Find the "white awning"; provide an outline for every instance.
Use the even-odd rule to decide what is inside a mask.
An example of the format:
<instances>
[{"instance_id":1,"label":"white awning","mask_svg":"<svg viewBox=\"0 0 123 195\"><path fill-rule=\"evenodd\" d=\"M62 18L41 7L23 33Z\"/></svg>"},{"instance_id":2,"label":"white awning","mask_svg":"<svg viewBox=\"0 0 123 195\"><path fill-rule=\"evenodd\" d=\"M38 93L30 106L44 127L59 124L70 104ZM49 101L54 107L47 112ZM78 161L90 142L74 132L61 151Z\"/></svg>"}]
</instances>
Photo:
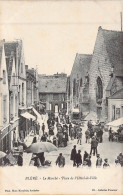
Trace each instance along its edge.
<instances>
[{"instance_id":1,"label":"white awning","mask_svg":"<svg viewBox=\"0 0 123 195\"><path fill-rule=\"evenodd\" d=\"M105 125L109 126L112 126L117 127L121 125L123 125L123 117L121 118L120 118L111 122L110 122Z\"/></svg>"},{"instance_id":2,"label":"white awning","mask_svg":"<svg viewBox=\"0 0 123 195\"><path fill-rule=\"evenodd\" d=\"M31 114L27 112L23 113L20 115L23 116L25 118L30 120L31 118L33 121L36 120L36 117Z\"/></svg>"},{"instance_id":3,"label":"white awning","mask_svg":"<svg viewBox=\"0 0 123 195\"><path fill-rule=\"evenodd\" d=\"M91 112L83 119L88 121L91 120L94 122L95 121L96 123L97 119L97 114L95 112Z\"/></svg>"},{"instance_id":4,"label":"white awning","mask_svg":"<svg viewBox=\"0 0 123 195\"><path fill-rule=\"evenodd\" d=\"M41 115L37 112L35 108L32 109L35 114L36 114L38 118L41 118Z\"/></svg>"},{"instance_id":5,"label":"white awning","mask_svg":"<svg viewBox=\"0 0 123 195\"><path fill-rule=\"evenodd\" d=\"M72 112L77 113L79 113L79 109L77 108L75 109L73 109Z\"/></svg>"}]
</instances>

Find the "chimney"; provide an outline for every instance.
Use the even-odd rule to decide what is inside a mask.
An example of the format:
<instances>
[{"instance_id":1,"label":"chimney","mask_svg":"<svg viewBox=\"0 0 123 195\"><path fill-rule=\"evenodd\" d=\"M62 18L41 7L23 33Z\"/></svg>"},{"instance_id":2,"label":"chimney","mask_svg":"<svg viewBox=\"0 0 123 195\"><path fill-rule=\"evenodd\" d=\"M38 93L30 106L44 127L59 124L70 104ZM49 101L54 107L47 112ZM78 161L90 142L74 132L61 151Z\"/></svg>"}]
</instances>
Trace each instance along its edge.
<instances>
[{"instance_id":1,"label":"chimney","mask_svg":"<svg viewBox=\"0 0 123 195\"><path fill-rule=\"evenodd\" d=\"M101 28L103 27L99 26L98 31L101 30L103 29Z\"/></svg>"},{"instance_id":2,"label":"chimney","mask_svg":"<svg viewBox=\"0 0 123 195\"><path fill-rule=\"evenodd\" d=\"M25 69L28 70L28 65L25 65Z\"/></svg>"}]
</instances>

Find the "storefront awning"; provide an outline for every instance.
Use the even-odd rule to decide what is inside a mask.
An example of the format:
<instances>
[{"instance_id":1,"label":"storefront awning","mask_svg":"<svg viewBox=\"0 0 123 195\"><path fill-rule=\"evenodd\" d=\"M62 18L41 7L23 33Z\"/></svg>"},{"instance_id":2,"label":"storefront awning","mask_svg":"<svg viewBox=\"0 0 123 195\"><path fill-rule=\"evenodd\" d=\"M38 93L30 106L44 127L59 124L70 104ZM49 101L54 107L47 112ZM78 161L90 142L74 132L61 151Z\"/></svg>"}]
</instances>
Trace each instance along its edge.
<instances>
[{"instance_id":1,"label":"storefront awning","mask_svg":"<svg viewBox=\"0 0 123 195\"><path fill-rule=\"evenodd\" d=\"M72 112L77 113L79 113L79 109L77 108L75 109L73 109Z\"/></svg>"},{"instance_id":2,"label":"storefront awning","mask_svg":"<svg viewBox=\"0 0 123 195\"><path fill-rule=\"evenodd\" d=\"M111 122L110 122L105 125L109 126L112 126L117 127L121 125L123 125L123 117L121 118L120 118Z\"/></svg>"},{"instance_id":3,"label":"storefront awning","mask_svg":"<svg viewBox=\"0 0 123 195\"><path fill-rule=\"evenodd\" d=\"M38 118L41 118L41 115L37 112L35 108L32 109L35 114L36 114Z\"/></svg>"},{"instance_id":4,"label":"storefront awning","mask_svg":"<svg viewBox=\"0 0 123 195\"><path fill-rule=\"evenodd\" d=\"M36 120L36 117L31 114L27 112L23 113L20 115L23 116L25 118L30 120L31 118L33 121Z\"/></svg>"}]
</instances>

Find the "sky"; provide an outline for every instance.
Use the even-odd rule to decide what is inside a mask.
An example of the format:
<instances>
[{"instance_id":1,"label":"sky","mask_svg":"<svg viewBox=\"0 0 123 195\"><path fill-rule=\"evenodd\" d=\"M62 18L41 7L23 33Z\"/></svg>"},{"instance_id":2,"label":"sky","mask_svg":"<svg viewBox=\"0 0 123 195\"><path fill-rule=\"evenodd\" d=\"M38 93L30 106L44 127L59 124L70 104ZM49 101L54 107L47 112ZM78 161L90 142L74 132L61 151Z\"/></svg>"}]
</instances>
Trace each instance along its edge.
<instances>
[{"instance_id":1,"label":"sky","mask_svg":"<svg viewBox=\"0 0 123 195\"><path fill-rule=\"evenodd\" d=\"M99 26L102 26L103 29L114 30L121 31L121 26L120 13L123 9L123 1L117 0L108 1L96 0L91 1L83 0L63 0L43 1L39 0L31 1L26 1L6 1L0 1L0 39L4 39L7 41L12 41L16 39L23 39L23 45L24 49L25 63L31 68L36 68L37 64L38 72L40 74L52 74L64 72L65 73L70 74L73 64L75 59L76 53L85 54L92 54Z\"/></svg>"}]
</instances>

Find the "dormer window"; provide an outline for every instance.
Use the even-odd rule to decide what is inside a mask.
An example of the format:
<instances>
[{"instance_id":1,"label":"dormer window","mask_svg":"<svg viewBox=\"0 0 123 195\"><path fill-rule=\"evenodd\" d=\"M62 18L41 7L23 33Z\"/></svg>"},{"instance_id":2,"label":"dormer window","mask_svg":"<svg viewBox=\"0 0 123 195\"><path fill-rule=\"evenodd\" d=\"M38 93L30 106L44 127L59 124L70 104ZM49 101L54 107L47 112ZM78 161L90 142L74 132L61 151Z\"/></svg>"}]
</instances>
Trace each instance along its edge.
<instances>
[{"instance_id":1,"label":"dormer window","mask_svg":"<svg viewBox=\"0 0 123 195\"><path fill-rule=\"evenodd\" d=\"M21 63L21 73L23 73L23 63Z\"/></svg>"},{"instance_id":2,"label":"dormer window","mask_svg":"<svg viewBox=\"0 0 123 195\"><path fill-rule=\"evenodd\" d=\"M7 71L3 70L3 84L6 84L6 72Z\"/></svg>"}]
</instances>

